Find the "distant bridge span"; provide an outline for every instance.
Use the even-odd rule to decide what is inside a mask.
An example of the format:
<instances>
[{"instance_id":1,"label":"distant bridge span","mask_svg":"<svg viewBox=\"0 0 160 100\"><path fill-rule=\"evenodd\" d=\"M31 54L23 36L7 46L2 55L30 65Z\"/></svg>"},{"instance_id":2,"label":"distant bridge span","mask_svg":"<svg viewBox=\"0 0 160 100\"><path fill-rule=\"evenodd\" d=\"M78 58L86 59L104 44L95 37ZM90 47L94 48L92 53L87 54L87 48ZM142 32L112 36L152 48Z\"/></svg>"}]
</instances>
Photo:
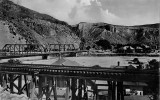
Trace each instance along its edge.
<instances>
[{"instance_id":1,"label":"distant bridge span","mask_svg":"<svg viewBox=\"0 0 160 100\"><path fill-rule=\"evenodd\" d=\"M33 56L47 56L51 54L67 54L72 53L85 52L89 52L86 50L79 50L74 47L74 44L50 44L47 46L46 47L42 45L36 44L6 44L2 49L0 53L0 57L1 59L10 58L22 57Z\"/></svg>"}]
</instances>

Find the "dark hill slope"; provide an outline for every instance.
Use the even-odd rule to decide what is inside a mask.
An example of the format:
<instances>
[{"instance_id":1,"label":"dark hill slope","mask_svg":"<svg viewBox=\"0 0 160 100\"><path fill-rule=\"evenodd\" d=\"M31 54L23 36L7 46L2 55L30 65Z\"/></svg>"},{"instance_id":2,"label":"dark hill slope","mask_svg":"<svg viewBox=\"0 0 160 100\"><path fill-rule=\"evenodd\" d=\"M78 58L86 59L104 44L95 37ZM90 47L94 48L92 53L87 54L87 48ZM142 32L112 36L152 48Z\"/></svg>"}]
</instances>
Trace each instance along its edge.
<instances>
[{"instance_id":1,"label":"dark hill slope","mask_svg":"<svg viewBox=\"0 0 160 100\"><path fill-rule=\"evenodd\" d=\"M96 41L102 40L106 40L112 44L140 44L155 45L159 45L160 41L159 42L160 38L159 31L160 26L159 22L158 24L138 25L140 26L127 26L113 25L105 23L88 23L82 22L84 23L79 23L79 24L75 26L79 32L77 35L83 40L83 43L81 43L86 45L84 46L90 46L94 45Z\"/></svg>"},{"instance_id":2,"label":"dark hill slope","mask_svg":"<svg viewBox=\"0 0 160 100\"><path fill-rule=\"evenodd\" d=\"M50 43L74 43L78 48L80 41L80 39L76 36L74 30L73 32L72 27L65 22L61 21L50 16L45 14L41 14L37 12L26 8L15 4L12 2L8 0L1 0L0 3L0 22L1 30L3 30L4 31L0 31L0 36L3 37L3 41L0 37L0 48L2 48L3 47L5 43L27 43L25 42L32 43L37 43L41 44L46 45ZM4 38L6 38L5 41L4 43Z\"/></svg>"},{"instance_id":3,"label":"dark hill slope","mask_svg":"<svg viewBox=\"0 0 160 100\"><path fill-rule=\"evenodd\" d=\"M8 0L0 0L0 48L1 48L7 43L37 43L41 44L46 45L50 43L74 43L76 47L79 47L79 44L82 44L81 47L91 46L95 45L95 42L101 40L105 40L108 42L106 43L115 44L145 44L154 46L155 45L159 45L160 41L159 29L160 25L159 23L155 24L140 25L134 26L125 26L115 25L104 23L87 23L83 22L73 26L68 25L65 21L61 21L48 15L39 13L37 12L18 5Z\"/></svg>"}]
</instances>

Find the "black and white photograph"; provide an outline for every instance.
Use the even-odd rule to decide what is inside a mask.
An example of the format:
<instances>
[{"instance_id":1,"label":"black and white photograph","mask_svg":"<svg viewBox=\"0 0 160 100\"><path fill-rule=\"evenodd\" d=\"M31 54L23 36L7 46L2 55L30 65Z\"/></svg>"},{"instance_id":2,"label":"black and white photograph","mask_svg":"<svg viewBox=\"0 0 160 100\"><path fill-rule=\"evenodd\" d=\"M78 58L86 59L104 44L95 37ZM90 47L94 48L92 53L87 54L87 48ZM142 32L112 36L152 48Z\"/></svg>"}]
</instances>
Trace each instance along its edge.
<instances>
[{"instance_id":1,"label":"black and white photograph","mask_svg":"<svg viewBox=\"0 0 160 100\"><path fill-rule=\"evenodd\" d=\"M0 0L0 100L160 100L160 0Z\"/></svg>"}]
</instances>

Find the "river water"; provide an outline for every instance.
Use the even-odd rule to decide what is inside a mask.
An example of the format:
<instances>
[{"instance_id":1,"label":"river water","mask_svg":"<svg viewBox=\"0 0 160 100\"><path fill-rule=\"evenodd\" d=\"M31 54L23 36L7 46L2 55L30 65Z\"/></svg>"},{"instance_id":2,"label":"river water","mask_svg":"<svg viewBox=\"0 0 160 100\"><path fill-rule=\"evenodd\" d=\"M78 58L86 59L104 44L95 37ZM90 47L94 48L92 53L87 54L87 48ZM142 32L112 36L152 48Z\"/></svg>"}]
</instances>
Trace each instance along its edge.
<instances>
[{"instance_id":1,"label":"river water","mask_svg":"<svg viewBox=\"0 0 160 100\"><path fill-rule=\"evenodd\" d=\"M80 64L80 65L90 67L88 66L99 65L102 67L104 67L108 68L114 66L116 66L118 61L120 62L120 66L125 66L129 65L128 62L129 60L133 60L134 58L138 58L140 62L146 63L151 60L153 59L157 59L155 60L160 61L160 58L158 57L139 57L131 56L133 57L129 56L108 56L104 57L64 57L64 59L67 59L71 61L75 61ZM50 65L59 59L58 57L53 57L49 56L47 60L42 60L42 57L40 56L36 56L38 57L31 57L19 58L23 63L36 64L45 64ZM0 62L3 62L8 60L1 60Z\"/></svg>"},{"instance_id":2,"label":"river water","mask_svg":"<svg viewBox=\"0 0 160 100\"><path fill-rule=\"evenodd\" d=\"M121 56L110 56L105 57L81 57L67 58L68 59L75 61L81 64L82 65L87 66L100 65L102 67L107 67L116 66L118 61L120 62L120 66L124 66L129 65L128 62L129 60L133 60L134 58L138 58L139 60L140 61L145 63L153 59L158 59L156 60L160 61L159 57L137 57Z\"/></svg>"}]
</instances>

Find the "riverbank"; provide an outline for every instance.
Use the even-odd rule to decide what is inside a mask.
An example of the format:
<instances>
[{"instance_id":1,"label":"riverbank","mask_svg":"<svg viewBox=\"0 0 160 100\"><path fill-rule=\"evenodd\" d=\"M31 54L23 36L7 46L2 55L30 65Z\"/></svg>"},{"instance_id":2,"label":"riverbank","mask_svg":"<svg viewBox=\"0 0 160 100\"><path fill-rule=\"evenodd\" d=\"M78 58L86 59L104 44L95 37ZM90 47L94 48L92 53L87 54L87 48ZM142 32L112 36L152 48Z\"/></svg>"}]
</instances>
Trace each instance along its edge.
<instances>
[{"instance_id":1,"label":"riverbank","mask_svg":"<svg viewBox=\"0 0 160 100\"><path fill-rule=\"evenodd\" d=\"M83 66L89 67L91 66L98 65L102 67L109 68L113 66L117 66L117 62L119 61L120 62L120 66L127 66L131 64L127 63L135 58L138 58L140 62L146 63L151 60L153 59L157 59L155 60L160 61L160 57L153 57L137 56L79 56L77 57L64 57L64 59L66 59L77 62L78 63ZM28 64L43 64L50 65L57 61L60 58L58 57L49 56L48 59L43 60L41 56L36 56L34 57L27 57L15 58L13 59L18 59L23 62L21 63ZM0 63L6 62L10 59L2 59L1 58Z\"/></svg>"},{"instance_id":2,"label":"riverbank","mask_svg":"<svg viewBox=\"0 0 160 100\"><path fill-rule=\"evenodd\" d=\"M80 56L135 56L142 57L140 56L144 57L142 56L151 57L160 57L160 53L113 53L109 52L108 54L108 52L98 53L92 53L88 52L90 53L81 53L77 55Z\"/></svg>"}]
</instances>

